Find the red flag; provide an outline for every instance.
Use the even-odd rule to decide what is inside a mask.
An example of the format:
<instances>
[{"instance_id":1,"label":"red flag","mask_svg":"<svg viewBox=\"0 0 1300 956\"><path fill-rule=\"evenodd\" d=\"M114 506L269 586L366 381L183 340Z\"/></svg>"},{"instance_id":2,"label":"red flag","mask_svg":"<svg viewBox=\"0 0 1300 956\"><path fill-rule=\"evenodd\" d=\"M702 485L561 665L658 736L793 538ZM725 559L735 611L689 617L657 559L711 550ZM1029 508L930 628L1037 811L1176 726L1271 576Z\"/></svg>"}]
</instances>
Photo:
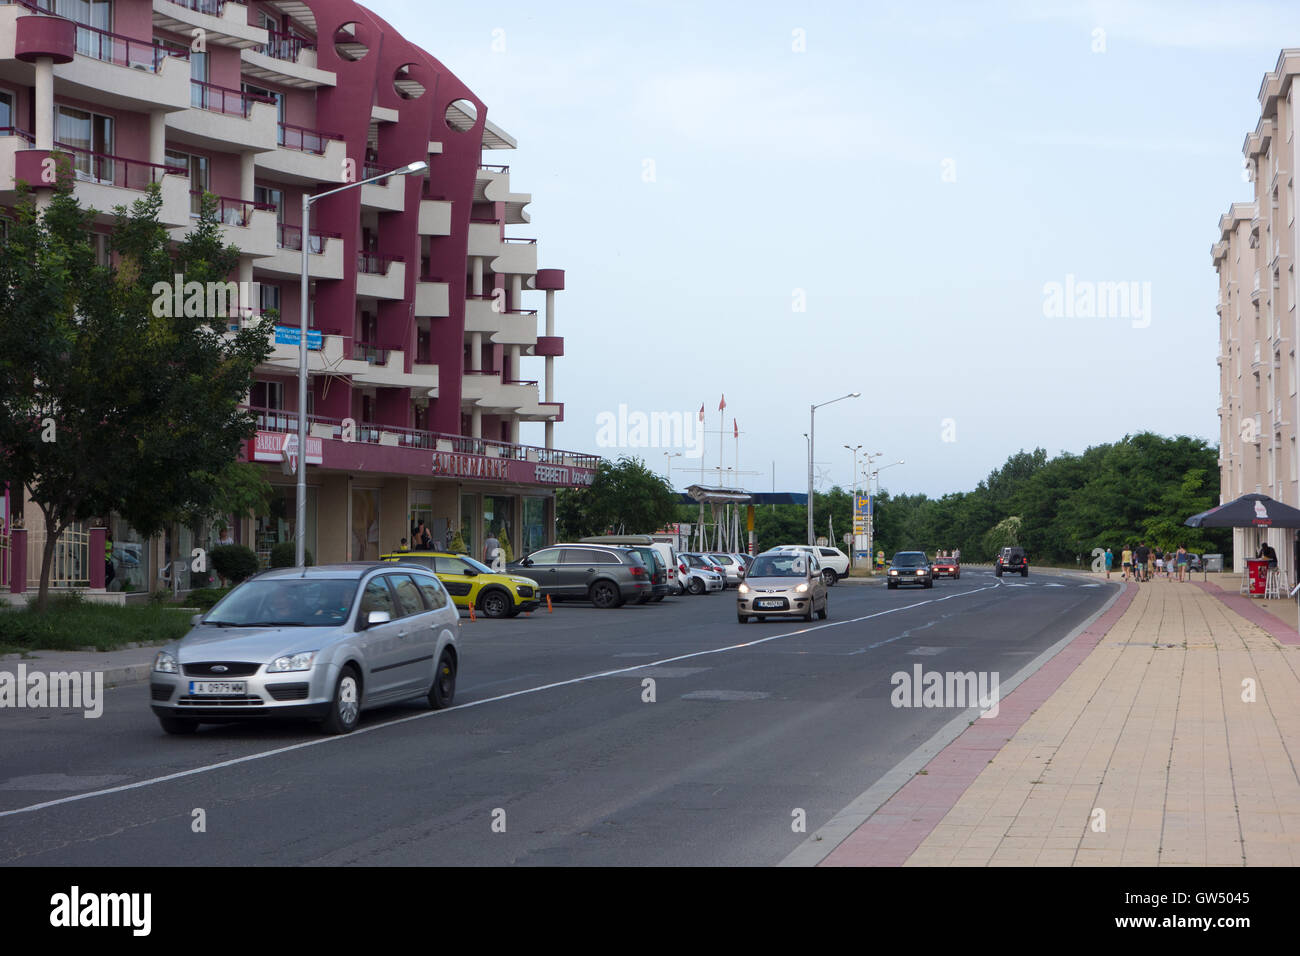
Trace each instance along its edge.
<instances>
[{"instance_id":1,"label":"red flag","mask_svg":"<svg viewBox=\"0 0 1300 956\"><path fill-rule=\"evenodd\" d=\"M733 437L738 438L738 425L737 421L733 417Z\"/></svg>"},{"instance_id":2,"label":"red flag","mask_svg":"<svg viewBox=\"0 0 1300 956\"><path fill-rule=\"evenodd\" d=\"M699 421L702 422L704 421L705 407L703 402L699 414Z\"/></svg>"},{"instance_id":3,"label":"red flag","mask_svg":"<svg viewBox=\"0 0 1300 956\"><path fill-rule=\"evenodd\" d=\"M723 395L721 399L719 407L719 411L724 411L726 406L725 399L725 395Z\"/></svg>"}]
</instances>

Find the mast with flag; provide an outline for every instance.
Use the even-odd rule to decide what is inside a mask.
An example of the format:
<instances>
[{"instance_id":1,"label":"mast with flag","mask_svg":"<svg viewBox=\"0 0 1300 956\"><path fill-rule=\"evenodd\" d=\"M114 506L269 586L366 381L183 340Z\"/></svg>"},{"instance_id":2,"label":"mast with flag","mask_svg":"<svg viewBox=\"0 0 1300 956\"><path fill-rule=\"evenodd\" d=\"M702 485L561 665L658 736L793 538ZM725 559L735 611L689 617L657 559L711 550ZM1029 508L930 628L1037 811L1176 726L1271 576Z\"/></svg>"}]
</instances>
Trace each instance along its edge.
<instances>
[{"instance_id":1,"label":"mast with flag","mask_svg":"<svg viewBox=\"0 0 1300 956\"><path fill-rule=\"evenodd\" d=\"M723 444L725 433L724 417L720 414L720 427L719 431L720 435L719 454L719 486L723 485L723 463L724 459ZM724 412L726 407L725 398L725 394L723 394L720 401L719 408L720 413Z\"/></svg>"}]
</instances>

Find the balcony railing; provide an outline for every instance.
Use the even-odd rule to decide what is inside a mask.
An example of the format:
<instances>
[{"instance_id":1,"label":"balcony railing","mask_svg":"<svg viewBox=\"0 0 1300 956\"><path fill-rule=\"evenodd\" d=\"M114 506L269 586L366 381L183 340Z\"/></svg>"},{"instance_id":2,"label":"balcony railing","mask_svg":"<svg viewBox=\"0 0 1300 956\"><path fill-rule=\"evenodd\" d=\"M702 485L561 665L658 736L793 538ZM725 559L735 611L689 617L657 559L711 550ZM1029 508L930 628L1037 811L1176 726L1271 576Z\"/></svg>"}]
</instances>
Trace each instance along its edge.
<instances>
[{"instance_id":1,"label":"balcony railing","mask_svg":"<svg viewBox=\"0 0 1300 956\"><path fill-rule=\"evenodd\" d=\"M277 225L277 247L298 251L302 251L302 230L300 226L281 223ZM341 239L343 234L336 232L325 232L310 230L308 236L308 252L312 254L322 254L326 239Z\"/></svg>"},{"instance_id":2,"label":"balcony railing","mask_svg":"<svg viewBox=\"0 0 1300 956\"><path fill-rule=\"evenodd\" d=\"M353 339L352 358L356 360L363 360L371 364L387 365L392 349L373 343L369 343Z\"/></svg>"},{"instance_id":3,"label":"balcony railing","mask_svg":"<svg viewBox=\"0 0 1300 956\"><path fill-rule=\"evenodd\" d=\"M400 255L386 254L375 252L357 252L357 271L365 274L384 275L388 273L390 265L395 262L404 262L404 257Z\"/></svg>"},{"instance_id":4,"label":"balcony railing","mask_svg":"<svg viewBox=\"0 0 1300 956\"><path fill-rule=\"evenodd\" d=\"M463 374L468 375L499 376L501 375L501 369L465 369Z\"/></svg>"},{"instance_id":5,"label":"balcony railing","mask_svg":"<svg viewBox=\"0 0 1300 956\"><path fill-rule=\"evenodd\" d=\"M303 49L315 49L315 44L297 35L278 31L267 28L269 40L261 49L262 53L273 58L291 62L295 62Z\"/></svg>"},{"instance_id":6,"label":"balcony railing","mask_svg":"<svg viewBox=\"0 0 1300 956\"><path fill-rule=\"evenodd\" d=\"M228 197L216 196L218 221L224 224L245 227L250 225L253 210L275 211L276 207L272 204L244 200ZM204 190L191 190L191 214L198 215L200 211Z\"/></svg>"},{"instance_id":7,"label":"balcony railing","mask_svg":"<svg viewBox=\"0 0 1300 956\"><path fill-rule=\"evenodd\" d=\"M505 237L501 240L505 243L522 244L536 244L538 240L535 238L527 238Z\"/></svg>"},{"instance_id":8,"label":"balcony railing","mask_svg":"<svg viewBox=\"0 0 1300 956\"><path fill-rule=\"evenodd\" d=\"M7 136L11 136L20 138L24 140L30 145L34 145L34 136L30 133L23 130L17 127L8 126L6 127L0 127L0 137Z\"/></svg>"},{"instance_id":9,"label":"balcony railing","mask_svg":"<svg viewBox=\"0 0 1300 956\"><path fill-rule=\"evenodd\" d=\"M163 165L88 150L55 141L56 149L72 153L74 173L79 180L139 190L144 190L151 183L159 181L163 174L187 175L188 170L183 167Z\"/></svg>"},{"instance_id":10,"label":"balcony railing","mask_svg":"<svg viewBox=\"0 0 1300 956\"><path fill-rule=\"evenodd\" d=\"M180 59L188 59L189 53L188 48L176 45L165 46L151 40L144 40L113 33L87 24L76 23L76 53L116 65L156 72L162 60L168 56L175 56ZM6 5L13 3L41 15L59 15L56 10L54 0L0 0Z\"/></svg>"},{"instance_id":11,"label":"balcony railing","mask_svg":"<svg viewBox=\"0 0 1300 956\"><path fill-rule=\"evenodd\" d=\"M274 100L269 97L215 85L197 80L191 80L192 92L192 107L209 111L246 118L250 115L252 104L256 102L274 104Z\"/></svg>"},{"instance_id":12,"label":"balcony railing","mask_svg":"<svg viewBox=\"0 0 1300 956\"><path fill-rule=\"evenodd\" d=\"M397 169L403 167L390 167L384 164L380 164L376 162L369 162L363 165L363 179L368 179L385 174L395 173Z\"/></svg>"},{"instance_id":13,"label":"balcony railing","mask_svg":"<svg viewBox=\"0 0 1300 956\"><path fill-rule=\"evenodd\" d=\"M172 3L200 13L218 17L222 15L227 0L168 0Z\"/></svg>"},{"instance_id":14,"label":"balcony railing","mask_svg":"<svg viewBox=\"0 0 1300 956\"><path fill-rule=\"evenodd\" d=\"M384 432L395 437L399 446L431 450L439 450L507 459L595 469L601 458L596 455L503 442L375 423L357 422L353 438L357 442L381 445ZM298 418L295 412L254 407L247 408L256 415L258 430L284 432L296 431ZM319 437L342 439L342 420L309 414L308 424L316 434L328 430L330 434Z\"/></svg>"},{"instance_id":15,"label":"balcony railing","mask_svg":"<svg viewBox=\"0 0 1300 956\"><path fill-rule=\"evenodd\" d=\"M503 384L508 385L535 386L539 384L537 380L503 379Z\"/></svg>"},{"instance_id":16,"label":"balcony railing","mask_svg":"<svg viewBox=\"0 0 1300 956\"><path fill-rule=\"evenodd\" d=\"M480 170L501 173L508 173L510 168L509 165L499 165L481 164L479 167Z\"/></svg>"},{"instance_id":17,"label":"balcony railing","mask_svg":"<svg viewBox=\"0 0 1300 956\"><path fill-rule=\"evenodd\" d=\"M343 140L342 134L307 128L282 122L279 124L278 145L287 148L320 155L324 154L329 140Z\"/></svg>"}]
</instances>

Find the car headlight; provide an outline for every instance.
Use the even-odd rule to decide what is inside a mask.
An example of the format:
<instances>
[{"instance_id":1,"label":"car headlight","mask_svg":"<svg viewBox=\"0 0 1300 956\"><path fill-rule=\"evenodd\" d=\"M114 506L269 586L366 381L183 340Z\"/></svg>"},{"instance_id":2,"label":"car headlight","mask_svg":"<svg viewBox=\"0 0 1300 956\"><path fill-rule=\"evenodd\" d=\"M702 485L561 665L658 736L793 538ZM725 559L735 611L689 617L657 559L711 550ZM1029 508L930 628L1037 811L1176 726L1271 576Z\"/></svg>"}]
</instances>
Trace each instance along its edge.
<instances>
[{"instance_id":1,"label":"car headlight","mask_svg":"<svg viewBox=\"0 0 1300 956\"><path fill-rule=\"evenodd\" d=\"M738 592L741 594L745 594L749 593L749 588L745 583L741 583L738 588Z\"/></svg>"},{"instance_id":2,"label":"car headlight","mask_svg":"<svg viewBox=\"0 0 1300 956\"><path fill-rule=\"evenodd\" d=\"M915 575L921 576L925 574L925 569L917 569L915 573L917 574Z\"/></svg>"},{"instance_id":3,"label":"car headlight","mask_svg":"<svg viewBox=\"0 0 1300 956\"><path fill-rule=\"evenodd\" d=\"M890 569L889 574L893 576L897 576L899 573L899 571L895 569Z\"/></svg>"},{"instance_id":4,"label":"car headlight","mask_svg":"<svg viewBox=\"0 0 1300 956\"><path fill-rule=\"evenodd\" d=\"M165 651L159 651L155 658L153 666L154 672L167 673L179 673L179 667L177 659L171 654Z\"/></svg>"},{"instance_id":5,"label":"car headlight","mask_svg":"<svg viewBox=\"0 0 1300 956\"><path fill-rule=\"evenodd\" d=\"M283 656L276 659L267 667L267 673L278 673L309 670L313 664L315 652L301 652L296 654Z\"/></svg>"},{"instance_id":6,"label":"car headlight","mask_svg":"<svg viewBox=\"0 0 1300 956\"><path fill-rule=\"evenodd\" d=\"M803 583L798 585L794 590L799 593L805 593L808 589L808 585L805 583Z\"/></svg>"}]
</instances>

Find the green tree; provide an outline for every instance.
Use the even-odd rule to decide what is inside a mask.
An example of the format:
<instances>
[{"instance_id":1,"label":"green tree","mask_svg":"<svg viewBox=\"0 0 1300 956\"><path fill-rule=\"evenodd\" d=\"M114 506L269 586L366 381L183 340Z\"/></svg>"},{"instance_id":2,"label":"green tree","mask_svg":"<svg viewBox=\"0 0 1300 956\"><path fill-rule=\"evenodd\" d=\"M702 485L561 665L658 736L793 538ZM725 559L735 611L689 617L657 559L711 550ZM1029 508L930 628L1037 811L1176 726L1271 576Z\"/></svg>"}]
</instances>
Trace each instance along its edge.
<instances>
[{"instance_id":1,"label":"green tree","mask_svg":"<svg viewBox=\"0 0 1300 956\"><path fill-rule=\"evenodd\" d=\"M601 459L591 486L579 489L562 489L557 492L556 511L559 533L565 540L606 533L625 533L648 534L675 520L679 499L663 477L650 470L642 459L624 456L613 462Z\"/></svg>"},{"instance_id":2,"label":"green tree","mask_svg":"<svg viewBox=\"0 0 1300 956\"><path fill-rule=\"evenodd\" d=\"M254 433L253 418L236 407L252 385L255 368L269 353L270 326L252 323L228 334L228 318L195 308L196 314L169 315L155 306L159 283L170 290L178 272L185 282L224 281L238 260L237 249L221 246L214 199L206 196L197 225L175 249L158 217L162 196L156 184L129 210L117 209L109 264L97 261L92 211L82 209L67 185L55 190L46 208L38 209L31 192L22 187L8 234L0 244L0 407L0 478L24 485L43 517L46 531L37 607L46 607L51 562L58 536L72 523L116 511L144 535L155 533L182 515L210 511L221 491L217 476L227 474L240 442Z\"/></svg>"}]
</instances>

